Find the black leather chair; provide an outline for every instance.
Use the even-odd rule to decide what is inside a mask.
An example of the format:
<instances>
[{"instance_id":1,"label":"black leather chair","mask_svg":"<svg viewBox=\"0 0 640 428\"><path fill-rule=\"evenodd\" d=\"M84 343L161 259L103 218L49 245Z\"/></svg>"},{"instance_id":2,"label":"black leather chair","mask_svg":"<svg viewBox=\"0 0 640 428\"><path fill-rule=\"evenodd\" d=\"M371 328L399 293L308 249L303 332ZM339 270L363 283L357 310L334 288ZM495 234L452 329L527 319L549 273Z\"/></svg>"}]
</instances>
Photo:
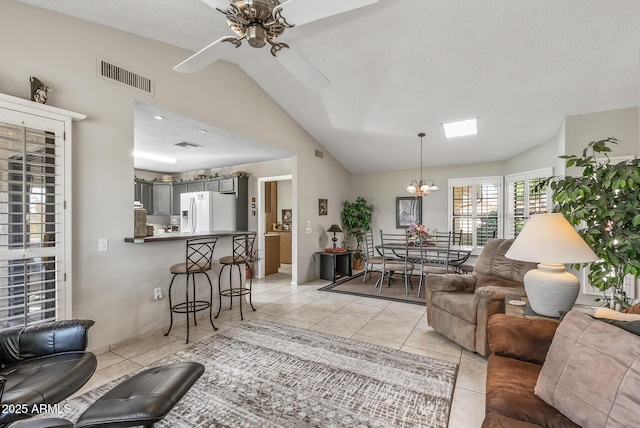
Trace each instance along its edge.
<instances>
[{"instance_id":1,"label":"black leather chair","mask_svg":"<svg viewBox=\"0 0 640 428\"><path fill-rule=\"evenodd\" d=\"M4 390L0 399L1 408L15 410L0 413L0 427L4 427L12 422L33 416L32 411L42 404L55 404L75 393L89 380L95 371L97 364L96 355L86 351L87 343L87 331L95 322L91 320L68 320L41 323L24 327L10 328L0 331L0 380L4 380Z\"/></svg>"}]
</instances>

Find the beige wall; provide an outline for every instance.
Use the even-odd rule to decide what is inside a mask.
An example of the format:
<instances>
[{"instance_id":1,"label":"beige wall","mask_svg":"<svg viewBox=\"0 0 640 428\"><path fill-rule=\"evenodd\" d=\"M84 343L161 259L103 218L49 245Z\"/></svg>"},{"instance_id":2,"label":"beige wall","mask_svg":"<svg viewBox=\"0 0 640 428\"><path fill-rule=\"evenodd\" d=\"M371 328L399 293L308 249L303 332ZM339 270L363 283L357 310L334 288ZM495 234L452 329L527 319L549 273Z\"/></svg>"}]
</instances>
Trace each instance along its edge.
<instances>
[{"instance_id":1,"label":"beige wall","mask_svg":"<svg viewBox=\"0 0 640 428\"><path fill-rule=\"evenodd\" d=\"M616 138L622 142L613 148L612 156L640 155L640 134L639 107L631 108L621 109L585 114L569 116L565 119L565 148L566 154L580 155L589 142L612 137Z\"/></svg>"},{"instance_id":2,"label":"beige wall","mask_svg":"<svg viewBox=\"0 0 640 428\"><path fill-rule=\"evenodd\" d=\"M36 76L53 88L48 100L50 105L87 114L86 120L74 124L73 159L73 316L95 319L90 346L96 348L168 325L167 303L152 301L152 289L158 286L167 287L170 280L168 269L182 254L182 249L170 244L140 245L124 244L123 238L132 234L134 104L136 100L163 108L239 135L271 145L295 154L293 189L299 222L297 282L304 282L316 277L312 257L323 235L323 220L317 216L317 198L340 200L348 196L349 173L330 155L319 161L314 155L314 150L325 150L252 80L233 64L218 62L199 73L186 75L173 72L171 68L189 56L190 52L126 33L44 10L11 0L2 0L2 60L0 64L0 92L29 99L29 76ZM155 79L155 98L96 77L96 55ZM249 121L237 111L234 99L243 99L243 103L252 105L253 118ZM97 238L109 238L109 252L97 252ZM311 219L316 227L312 234L304 234L304 222ZM300 196L296 195L299 181L305 183Z\"/></svg>"},{"instance_id":3,"label":"beige wall","mask_svg":"<svg viewBox=\"0 0 640 428\"><path fill-rule=\"evenodd\" d=\"M351 183L351 196L349 200L353 201L358 196L362 196L375 207L372 222L372 229L377 242L379 238L379 231L382 230L387 233L401 232L396 228L395 209L396 197L407 197L411 195L405 191L411 180L419 178L420 173L419 169L352 174ZM504 175L504 162L494 162L492 163L470 164L440 167L428 167L423 173L425 179L433 179L440 190L422 198L423 218L423 224L431 229L448 230L448 179L458 178Z\"/></svg>"},{"instance_id":4,"label":"beige wall","mask_svg":"<svg viewBox=\"0 0 640 428\"><path fill-rule=\"evenodd\" d=\"M554 174L556 171L556 159L562 154L557 137L547 142L539 145L517 156L505 161L504 169L505 175L513 174L536 170L550 167L554 167Z\"/></svg>"}]
</instances>

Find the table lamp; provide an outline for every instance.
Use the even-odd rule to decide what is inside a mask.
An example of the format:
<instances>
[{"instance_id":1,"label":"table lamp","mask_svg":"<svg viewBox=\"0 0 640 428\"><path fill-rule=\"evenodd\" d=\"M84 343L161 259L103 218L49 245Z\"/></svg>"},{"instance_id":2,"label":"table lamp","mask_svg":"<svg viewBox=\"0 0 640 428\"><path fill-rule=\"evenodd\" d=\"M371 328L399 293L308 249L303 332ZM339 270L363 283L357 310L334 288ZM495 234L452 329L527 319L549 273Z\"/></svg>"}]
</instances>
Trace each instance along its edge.
<instances>
[{"instance_id":1,"label":"table lamp","mask_svg":"<svg viewBox=\"0 0 640 428\"><path fill-rule=\"evenodd\" d=\"M332 241L333 241L332 250L335 251L336 249L336 240L337 242L336 233L341 232L343 232L337 224L333 224L328 230L328 232L333 232L333 236Z\"/></svg>"},{"instance_id":2,"label":"table lamp","mask_svg":"<svg viewBox=\"0 0 640 428\"><path fill-rule=\"evenodd\" d=\"M538 262L537 269L533 269L527 272L524 277L524 285L532 310L538 314L551 317L558 317L571 309L577 298L580 288L580 282L576 276L566 271L564 264L588 263L599 259L596 255L561 213L532 215L505 255L508 259L530 262Z\"/></svg>"}]
</instances>

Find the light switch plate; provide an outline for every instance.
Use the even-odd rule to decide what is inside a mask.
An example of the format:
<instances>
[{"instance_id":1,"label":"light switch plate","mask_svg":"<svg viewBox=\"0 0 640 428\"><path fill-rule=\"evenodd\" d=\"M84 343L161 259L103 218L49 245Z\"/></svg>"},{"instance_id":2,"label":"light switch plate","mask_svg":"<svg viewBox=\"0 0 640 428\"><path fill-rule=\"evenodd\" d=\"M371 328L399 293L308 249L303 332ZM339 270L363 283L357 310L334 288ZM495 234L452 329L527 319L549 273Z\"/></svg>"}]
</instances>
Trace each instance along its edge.
<instances>
[{"instance_id":1,"label":"light switch plate","mask_svg":"<svg viewBox=\"0 0 640 428\"><path fill-rule=\"evenodd\" d=\"M108 251L108 239L106 238L101 238L99 239L98 240L98 251L101 252Z\"/></svg>"}]
</instances>

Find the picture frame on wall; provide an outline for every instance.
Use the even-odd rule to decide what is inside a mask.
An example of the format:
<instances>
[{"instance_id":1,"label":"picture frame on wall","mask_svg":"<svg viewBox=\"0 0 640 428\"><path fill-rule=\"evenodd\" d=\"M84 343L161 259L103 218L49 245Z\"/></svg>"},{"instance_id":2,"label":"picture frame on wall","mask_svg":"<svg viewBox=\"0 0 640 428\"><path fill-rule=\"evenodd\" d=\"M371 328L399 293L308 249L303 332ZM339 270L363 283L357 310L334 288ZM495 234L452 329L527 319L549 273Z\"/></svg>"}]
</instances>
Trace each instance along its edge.
<instances>
[{"instance_id":1,"label":"picture frame on wall","mask_svg":"<svg viewBox=\"0 0 640 428\"><path fill-rule=\"evenodd\" d=\"M285 225L291 225L292 215L292 210L290 209L283 209L282 212L282 224Z\"/></svg>"},{"instance_id":2,"label":"picture frame on wall","mask_svg":"<svg viewBox=\"0 0 640 428\"><path fill-rule=\"evenodd\" d=\"M396 228L407 228L413 224L422 224L422 197L396 197Z\"/></svg>"},{"instance_id":3,"label":"picture frame on wall","mask_svg":"<svg viewBox=\"0 0 640 428\"><path fill-rule=\"evenodd\" d=\"M321 216L323 216L328 214L328 203L327 199L319 199L319 206L318 204L319 214Z\"/></svg>"}]
</instances>

